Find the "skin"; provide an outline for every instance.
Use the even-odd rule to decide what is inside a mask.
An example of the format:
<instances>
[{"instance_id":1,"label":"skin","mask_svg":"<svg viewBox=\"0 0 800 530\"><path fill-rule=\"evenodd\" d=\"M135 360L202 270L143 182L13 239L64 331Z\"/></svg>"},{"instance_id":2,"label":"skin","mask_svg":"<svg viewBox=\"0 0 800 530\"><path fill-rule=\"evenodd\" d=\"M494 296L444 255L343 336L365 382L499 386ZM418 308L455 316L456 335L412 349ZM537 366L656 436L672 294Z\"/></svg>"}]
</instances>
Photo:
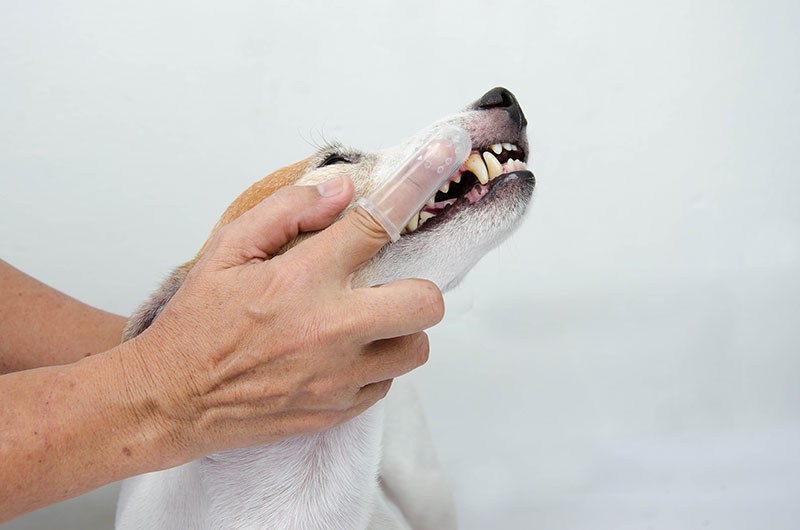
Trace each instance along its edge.
<instances>
[{"instance_id":1,"label":"skin","mask_svg":"<svg viewBox=\"0 0 800 530\"><path fill-rule=\"evenodd\" d=\"M119 344L121 334L127 319L89 306L49 287L0 260L0 362L0 375L39 367L73 363L91 354L107 350Z\"/></svg>"},{"instance_id":2,"label":"skin","mask_svg":"<svg viewBox=\"0 0 800 530\"><path fill-rule=\"evenodd\" d=\"M179 465L225 449L273 443L295 435L322 431L354 417L386 395L393 379L425 363L429 352L425 329L441 321L445 307L438 287L425 280L402 280L371 288L353 288L352 273L389 241L386 233L358 207L331 226L280 255L277 251L300 233L325 229L350 201L354 192L349 178L327 182L326 192L310 185L284 187L219 231L152 326L130 341L118 344L124 319L91 308L50 289L5 264L0 269L1 366L6 374L0 377L0 426L0 523L46 505L70 498L123 478Z\"/></svg>"}]
</instances>

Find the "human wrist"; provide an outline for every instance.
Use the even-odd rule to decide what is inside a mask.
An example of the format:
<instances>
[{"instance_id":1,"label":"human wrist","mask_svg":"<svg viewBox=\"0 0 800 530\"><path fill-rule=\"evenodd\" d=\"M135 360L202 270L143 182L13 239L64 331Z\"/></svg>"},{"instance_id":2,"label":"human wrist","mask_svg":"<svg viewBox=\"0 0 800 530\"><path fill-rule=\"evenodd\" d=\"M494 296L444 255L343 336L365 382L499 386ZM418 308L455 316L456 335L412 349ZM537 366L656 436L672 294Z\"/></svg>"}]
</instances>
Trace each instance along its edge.
<instances>
[{"instance_id":1,"label":"human wrist","mask_svg":"<svg viewBox=\"0 0 800 530\"><path fill-rule=\"evenodd\" d=\"M132 476L176 466L199 457L189 442L192 438L181 422L166 414L159 388L166 386L141 368L138 360L139 344L125 344L70 364L21 371L0 377L0 394L8 397L0 408L0 425L4 426L0 446L0 499L10 500L0 503L0 523L31 510L81 494L106 484Z\"/></svg>"},{"instance_id":2,"label":"human wrist","mask_svg":"<svg viewBox=\"0 0 800 530\"><path fill-rule=\"evenodd\" d=\"M176 413L175 383L166 371L155 360L159 354L166 356L167 352L157 352L145 341L132 339L99 356L88 358L75 366L86 364L85 368L98 374L106 381L108 392L101 394L106 402L100 409L108 413L108 422L114 432L120 432L122 438L130 441L147 458L142 461L143 468L137 472L149 472L176 466L193 459L194 447L190 416ZM129 456L123 447L123 455Z\"/></svg>"}]
</instances>

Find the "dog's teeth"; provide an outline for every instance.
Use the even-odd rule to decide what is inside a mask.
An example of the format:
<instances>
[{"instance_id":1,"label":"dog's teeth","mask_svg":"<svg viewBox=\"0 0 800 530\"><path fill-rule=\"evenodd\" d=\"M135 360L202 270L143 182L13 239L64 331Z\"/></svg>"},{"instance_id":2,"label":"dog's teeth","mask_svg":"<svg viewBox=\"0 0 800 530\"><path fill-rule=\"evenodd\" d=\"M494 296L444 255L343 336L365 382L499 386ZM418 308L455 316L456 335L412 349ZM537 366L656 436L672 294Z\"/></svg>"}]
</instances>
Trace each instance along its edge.
<instances>
[{"instance_id":1,"label":"dog's teeth","mask_svg":"<svg viewBox=\"0 0 800 530\"><path fill-rule=\"evenodd\" d=\"M508 151L510 151L515 150L515 146L514 146L511 144L506 142L502 144L504 149Z\"/></svg>"},{"instance_id":2,"label":"dog's teeth","mask_svg":"<svg viewBox=\"0 0 800 530\"><path fill-rule=\"evenodd\" d=\"M451 181L455 183L460 183L461 179L461 173L460 173Z\"/></svg>"},{"instance_id":3,"label":"dog's teeth","mask_svg":"<svg viewBox=\"0 0 800 530\"><path fill-rule=\"evenodd\" d=\"M439 191L440 191L443 193L447 193L449 190L449 182L450 181L446 182L440 187Z\"/></svg>"},{"instance_id":4,"label":"dog's teeth","mask_svg":"<svg viewBox=\"0 0 800 530\"><path fill-rule=\"evenodd\" d=\"M431 208L435 207L435 195L434 195L427 201L426 206L431 207Z\"/></svg>"},{"instance_id":5,"label":"dog's teeth","mask_svg":"<svg viewBox=\"0 0 800 530\"><path fill-rule=\"evenodd\" d=\"M480 155L478 153L471 155L465 164L467 170L468 170L475 174L481 184L486 184L489 179L488 171L486 165Z\"/></svg>"},{"instance_id":6,"label":"dog's teeth","mask_svg":"<svg viewBox=\"0 0 800 530\"><path fill-rule=\"evenodd\" d=\"M417 229L419 222L419 213L416 213L407 224L405 228L409 231L407 232L412 232Z\"/></svg>"},{"instance_id":7,"label":"dog's teeth","mask_svg":"<svg viewBox=\"0 0 800 530\"><path fill-rule=\"evenodd\" d=\"M503 145L499 144L494 144L490 146L491 150L494 151L495 154L499 154L501 153L503 149Z\"/></svg>"},{"instance_id":8,"label":"dog's teeth","mask_svg":"<svg viewBox=\"0 0 800 530\"><path fill-rule=\"evenodd\" d=\"M522 162L518 160L512 159L510 159L507 164L509 171L515 171L519 170L526 169L526 165Z\"/></svg>"},{"instance_id":9,"label":"dog's teeth","mask_svg":"<svg viewBox=\"0 0 800 530\"><path fill-rule=\"evenodd\" d=\"M483 153L483 158L485 159L486 165L488 169L488 178L489 180L493 179L502 174L502 166L497 159L493 154L487 151Z\"/></svg>"},{"instance_id":10,"label":"dog's teeth","mask_svg":"<svg viewBox=\"0 0 800 530\"><path fill-rule=\"evenodd\" d=\"M419 225L420 226L425 223L428 219L435 217L436 216L432 213L422 211L424 212L420 212L420 216Z\"/></svg>"}]
</instances>

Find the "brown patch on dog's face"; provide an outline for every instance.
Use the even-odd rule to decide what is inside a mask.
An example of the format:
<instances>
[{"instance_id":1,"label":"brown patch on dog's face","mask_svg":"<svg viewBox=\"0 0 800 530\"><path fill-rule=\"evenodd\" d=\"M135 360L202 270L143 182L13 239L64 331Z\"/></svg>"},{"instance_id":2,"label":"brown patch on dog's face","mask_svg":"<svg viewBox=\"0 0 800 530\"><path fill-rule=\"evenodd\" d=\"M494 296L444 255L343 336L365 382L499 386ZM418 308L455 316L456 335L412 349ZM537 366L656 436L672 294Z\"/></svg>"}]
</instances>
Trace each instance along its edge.
<instances>
[{"instance_id":1,"label":"brown patch on dog's face","mask_svg":"<svg viewBox=\"0 0 800 530\"><path fill-rule=\"evenodd\" d=\"M293 184L304 174L314 167L315 156L313 156L282 168L254 183L236 198L224 212L196 257L194 261L205 252L210 242L219 230L255 206L279 189Z\"/></svg>"}]
</instances>

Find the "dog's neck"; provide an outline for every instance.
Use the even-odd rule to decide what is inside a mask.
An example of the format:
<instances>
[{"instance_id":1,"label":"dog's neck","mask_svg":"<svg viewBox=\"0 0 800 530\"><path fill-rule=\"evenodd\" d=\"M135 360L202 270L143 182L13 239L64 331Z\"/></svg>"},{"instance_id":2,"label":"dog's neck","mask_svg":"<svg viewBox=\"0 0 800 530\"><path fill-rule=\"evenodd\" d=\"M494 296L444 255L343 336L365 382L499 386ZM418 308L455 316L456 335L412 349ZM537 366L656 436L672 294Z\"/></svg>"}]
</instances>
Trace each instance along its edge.
<instances>
[{"instance_id":1,"label":"dog's neck","mask_svg":"<svg viewBox=\"0 0 800 530\"><path fill-rule=\"evenodd\" d=\"M196 461L197 471L210 503L204 523L210 528L320 528L349 530L366 527L378 493L378 474L380 461L383 406L379 403L358 417L330 430L318 434L296 437L277 444L226 451Z\"/></svg>"}]
</instances>

